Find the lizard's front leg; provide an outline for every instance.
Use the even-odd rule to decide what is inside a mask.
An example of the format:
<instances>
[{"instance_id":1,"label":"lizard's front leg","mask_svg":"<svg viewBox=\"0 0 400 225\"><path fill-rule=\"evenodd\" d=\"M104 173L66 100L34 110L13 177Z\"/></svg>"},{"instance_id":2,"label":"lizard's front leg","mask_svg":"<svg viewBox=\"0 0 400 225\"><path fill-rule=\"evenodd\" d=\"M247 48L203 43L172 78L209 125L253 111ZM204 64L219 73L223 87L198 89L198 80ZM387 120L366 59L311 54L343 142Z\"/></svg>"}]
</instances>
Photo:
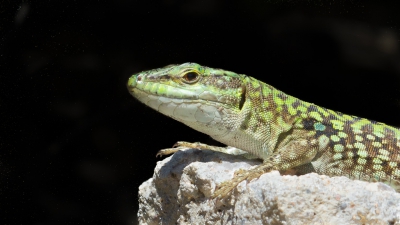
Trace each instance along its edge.
<instances>
[{"instance_id":1,"label":"lizard's front leg","mask_svg":"<svg viewBox=\"0 0 400 225\"><path fill-rule=\"evenodd\" d=\"M190 149L188 148L193 148L201 150L208 150L220 152L232 155L241 155L245 157L250 159L257 158L257 157L249 153L234 147L229 146L225 147L221 147L209 145L198 142L193 143L181 141L178 141L178 142L174 144L172 148L163 149L159 151L158 152L156 156L156 157L160 156L169 155L181 150Z\"/></svg>"},{"instance_id":2,"label":"lizard's front leg","mask_svg":"<svg viewBox=\"0 0 400 225\"><path fill-rule=\"evenodd\" d=\"M212 198L224 198L241 182L245 180L250 181L261 176L263 174L275 170L284 171L294 167L308 163L314 158L318 150L317 140L298 139L290 142L286 145L277 150L266 159L265 158L263 164L259 165L254 168L249 170L245 170L241 169L235 172L234 178L230 180L224 182L219 185L212 196Z\"/></svg>"}]
</instances>

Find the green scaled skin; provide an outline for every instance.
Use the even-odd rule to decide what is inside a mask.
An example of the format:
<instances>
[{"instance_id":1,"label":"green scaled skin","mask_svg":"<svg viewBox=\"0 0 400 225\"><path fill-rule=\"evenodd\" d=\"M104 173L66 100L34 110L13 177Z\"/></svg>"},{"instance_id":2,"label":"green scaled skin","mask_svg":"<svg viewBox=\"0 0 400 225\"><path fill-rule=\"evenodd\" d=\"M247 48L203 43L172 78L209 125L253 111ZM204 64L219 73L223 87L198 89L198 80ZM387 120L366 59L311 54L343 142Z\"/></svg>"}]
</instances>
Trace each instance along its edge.
<instances>
[{"instance_id":1,"label":"green scaled skin","mask_svg":"<svg viewBox=\"0 0 400 225\"><path fill-rule=\"evenodd\" d=\"M163 68L146 71L133 75L128 82L128 89L133 96L150 107L199 131L209 135L214 139L234 148L223 148L194 143L178 142L178 148L161 150L158 155L172 154L182 147L195 147L201 149L208 149L233 154L246 154L262 159L263 163L250 170L239 170L233 179L222 183L212 197L224 197L243 180L252 180L271 170L278 170L286 173L303 174L313 172L330 176L346 176L353 179L383 182L393 187L396 191L400 192L400 130L382 123L340 113L298 99L282 92L267 84L248 76L234 73L226 70L209 68L195 63L186 63L181 65L171 65Z\"/></svg>"}]
</instances>

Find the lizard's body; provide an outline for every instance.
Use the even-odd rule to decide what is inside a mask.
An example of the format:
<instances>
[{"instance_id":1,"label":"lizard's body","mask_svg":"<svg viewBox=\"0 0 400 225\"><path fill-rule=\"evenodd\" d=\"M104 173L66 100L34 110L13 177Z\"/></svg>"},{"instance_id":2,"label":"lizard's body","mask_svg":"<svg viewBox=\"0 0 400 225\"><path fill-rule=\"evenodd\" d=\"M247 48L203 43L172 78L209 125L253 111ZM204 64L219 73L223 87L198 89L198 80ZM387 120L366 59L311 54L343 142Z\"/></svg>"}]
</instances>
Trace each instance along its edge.
<instances>
[{"instance_id":1,"label":"lizard's body","mask_svg":"<svg viewBox=\"0 0 400 225\"><path fill-rule=\"evenodd\" d=\"M250 77L219 69L208 68L194 63L187 63L180 65L173 65L140 73L132 76L128 82L128 88L132 95L142 102L156 110L181 122L229 146L235 147L262 159L264 163L250 170L240 170L232 180L221 184L221 188L215 192L214 196L224 196L239 183L244 180L251 180L270 170L291 171L300 174L311 172L332 176L345 176L355 179L370 181L381 181L393 187L396 191L400 191L400 130L382 123L340 113L297 99L282 92L269 85ZM215 147L210 149L229 153L228 149ZM180 143L184 146L203 146L199 144ZM160 154L167 154L175 150L168 149Z\"/></svg>"}]
</instances>

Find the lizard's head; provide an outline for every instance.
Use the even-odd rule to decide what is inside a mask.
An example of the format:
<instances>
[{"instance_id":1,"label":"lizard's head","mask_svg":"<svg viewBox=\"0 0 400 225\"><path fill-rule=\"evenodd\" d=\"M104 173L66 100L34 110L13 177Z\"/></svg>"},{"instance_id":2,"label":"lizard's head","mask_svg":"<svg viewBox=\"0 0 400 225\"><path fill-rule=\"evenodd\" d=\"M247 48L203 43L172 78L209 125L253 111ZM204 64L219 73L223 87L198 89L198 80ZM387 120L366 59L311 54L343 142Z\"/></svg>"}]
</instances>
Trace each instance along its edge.
<instances>
[{"instance_id":1,"label":"lizard's head","mask_svg":"<svg viewBox=\"0 0 400 225\"><path fill-rule=\"evenodd\" d=\"M245 99L245 92L246 88L243 84L243 77L233 72L205 67L195 63L186 63L179 65L170 65L162 68L141 72L130 77L127 84L128 89L132 95L140 101L152 108L162 113L180 121L198 130L203 131L195 127L203 124L213 125L221 124L221 120L226 120L233 114L237 115L243 106Z\"/></svg>"}]
</instances>

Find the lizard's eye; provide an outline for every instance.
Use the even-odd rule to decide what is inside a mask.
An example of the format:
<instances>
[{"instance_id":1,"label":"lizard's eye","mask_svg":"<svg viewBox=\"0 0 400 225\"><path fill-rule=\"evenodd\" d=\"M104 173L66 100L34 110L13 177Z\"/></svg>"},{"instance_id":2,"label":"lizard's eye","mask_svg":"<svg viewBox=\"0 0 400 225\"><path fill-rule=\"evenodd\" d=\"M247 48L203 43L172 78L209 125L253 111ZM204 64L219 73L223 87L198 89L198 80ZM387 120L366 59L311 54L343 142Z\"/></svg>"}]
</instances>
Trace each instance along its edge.
<instances>
[{"instance_id":1,"label":"lizard's eye","mask_svg":"<svg viewBox=\"0 0 400 225\"><path fill-rule=\"evenodd\" d=\"M198 81L200 77L198 73L194 72L189 72L182 76L184 82L190 84L192 84Z\"/></svg>"}]
</instances>

